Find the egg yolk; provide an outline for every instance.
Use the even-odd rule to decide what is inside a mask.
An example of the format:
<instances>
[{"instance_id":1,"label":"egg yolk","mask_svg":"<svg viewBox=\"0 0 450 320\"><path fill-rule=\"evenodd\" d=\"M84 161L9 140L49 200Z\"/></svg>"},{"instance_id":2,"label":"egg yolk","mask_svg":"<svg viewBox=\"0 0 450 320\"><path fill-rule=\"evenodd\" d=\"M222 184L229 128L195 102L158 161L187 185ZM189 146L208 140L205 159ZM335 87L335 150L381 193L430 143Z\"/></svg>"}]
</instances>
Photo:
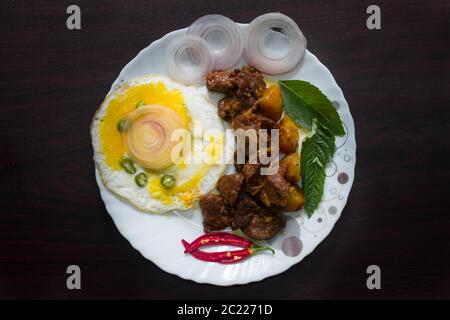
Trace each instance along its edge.
<instances>
[{"instance_id":1,"label":"egg yolk","mask_svg":"<svg viewBox=\"0 0 450 320\"><path fill-rule=\"evenodd\" d=\"M150 178L149 183L149 191L153 196L164 204L169 204L173 203L173 196L177 195L179 200L187 207L190 207L200 196L200 191L198 186L204 176L209 172L210 166L206 165L199 165L199 167L188 181L177 185L171 188L165 188L161 183L159 176L154 176Z\"/></svg>"},{"instance_id":2,"label":"egg yolk","mask_svg":"<svg viewBox=\"0 0 450 320\"><path fill-rule=\"evenodd\" d=\"M102 151L105 157L105 161L107 165L116 170L122 169L119 164L120 160L126 155L125 146L122 140L122 136L117 127L118 122L127 116L127 114L136 109L137 104L157 104L165 106L175 111L181 116L183 123L183 127L188 128L191 120L187 112L182 93L178 90L167 90L166 86L161 82L138 85L131 87L126 91L111 99L100 125L100 138Z\"/></svg>"},{"instance_id":3,"label":"egg yolk","mask_svg":"<svg viewBox=\"0 0 450 320\"><path fill-rule=\"evenodd\" d=\"M139 106L145 105L156 104L165 106L173 110L181 116L182 122L184 128L189 128L192 120L187 111L182 92L178 90L167 90L166 86L161 82L133 86L110 100L100 125L100 136L101 148L104 155L106 164L114 170L122 170L120 162L126 154L126 148L123 142L122 135L118 129L118 123ZM175 195L186 207L191 207L196 200L200 197L200 191L199 186L204 176L208 174L212 164L222 156L224 140L222 136L208 138L209 145L204 149L209 155L210 162L206 164L200 164L193 167L182 162L162 171L154 172L147 171L148 177L148 190L152 197L164 204L173 204ZM177 177L183 169L190 169L191 174L187 180L177 184L171 188L167 188L162 185L160 180L163 174L168 173L172 173Z\"/></svg>"},{"instance_id":4,"label":"egg yolk","mask_svg":"<svg viewBox=\"0 0 450 320\"><path fill-rule=\"evenodd\" d=\"M204 149L208 154L210 163L206 164L201 164L195 165L196 167L190 179L180 184L176 184L173 188L167 188L162 185L160 180L160 176L154 176L149 179L149 191L153 196L164 204L173 204L173 196L177 195L179 200L187 207L190 207L200 196L199 185L201 181L208 173L212 164L218 161L223 151L223 142L224 144L223 136L209 137L209 144ZM178 165L178 169L182 170L186 165L182 163Z\"/></svg>"}]
</instances>

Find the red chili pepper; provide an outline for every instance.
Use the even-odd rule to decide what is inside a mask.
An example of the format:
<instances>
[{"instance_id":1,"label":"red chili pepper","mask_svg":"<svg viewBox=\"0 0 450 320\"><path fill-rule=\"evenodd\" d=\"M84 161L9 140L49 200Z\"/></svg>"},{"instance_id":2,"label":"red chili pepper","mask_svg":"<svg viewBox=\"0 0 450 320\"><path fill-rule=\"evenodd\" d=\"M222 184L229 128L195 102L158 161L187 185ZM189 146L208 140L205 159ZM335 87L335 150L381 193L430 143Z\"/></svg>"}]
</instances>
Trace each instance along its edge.
<instances>
[{"instance_id":1,"label":"red chili pepper","mask_svg":"<svg viewBox=\"0 0 450 320\"><path fill-rule=\"evenodd\" d=\"M210 261L207 259L212 259L212 255L210 255L214 253L212 253L207 252L197 249L192 252L189 253L198 259L205 261ZM185 248L187 249L191 244L190 244L186 241L183 239L181 240Z\"/></svg>"},{"instance_id":2,"label":"red chili pepper","mask_svg":"<svg viewBox=\"0 0 450 320\"><path fill-rule=\"evenodd\" d=\"M251 256L258 251L269 250L274 253L273 249L269 247L262 247L251 244L250 246L244 249L238 250L219 252L208 252L198 249L192 251L189 253L196 258L203 261L214 262L225 264L230 264L238 262L243 260ZM186 249L190 248L191 244L184 240L181 241Z\"/></svg>"},{"instance_id":3,"label":"red chili pepper","mask_svg":"<svg viewBox=\"0 0 450 320\"><path fill-rule=\"evenodd\" d=\"M235 235L231 233L223 232L212 232L203 235L194 240L190 245L184 252L189 253L202 246L215 245L233 245L243 247L248 247L252 245L251 241L245 238Z\"/></svg>"},{"instance_id":4,"label":"red chili pepper","mask_svg":"<svg viewBox=\"0 0 450 320\"><path fill-rule=\"evenodd\" d=\"M214 262L218 262L224 264L229 264L236 263L245 259L253 255L256 251L270 250L274 253L272 248L268 247L260 247L253 245L250 247L245 249L230 251L222 252L218 252L217 256L214 258L218 259Z\"/></svg>"}]
</instances>

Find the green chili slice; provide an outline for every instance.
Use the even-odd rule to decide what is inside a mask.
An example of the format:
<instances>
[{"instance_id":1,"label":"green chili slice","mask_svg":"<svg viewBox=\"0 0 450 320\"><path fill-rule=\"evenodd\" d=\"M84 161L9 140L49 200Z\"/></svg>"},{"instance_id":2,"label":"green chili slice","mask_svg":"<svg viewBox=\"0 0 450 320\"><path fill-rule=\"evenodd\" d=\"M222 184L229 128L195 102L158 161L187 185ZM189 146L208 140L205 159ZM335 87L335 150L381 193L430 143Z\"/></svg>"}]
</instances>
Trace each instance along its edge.
<instances>
[{"instance_id":1,"label":"green chili slice","mask_svg":"<svg viewBox=\"0 0 450 320\"><path fill-rule=\"evenodd\" d=\"M167 174L165 175L163 175L161 179L161 183L164 187L168 188L172 188L175 185L176 181L175 177L173 175Z\"/></svg>"},{"instance_id":2,"label":"green chili slice","mask_svg":"<svg viewBox=\"0 0 450 320\"><path fill-rule=\"evenodd\" d=\"M124 119L119 120L117 124L117 130L120 132L124 132L125 130L125 126L126 118L122 118Z\"/></svg>"},{"instance_id":3,"label":"green chili slice","mask_svg":"<svg viewBox=\"0 0 450 320\"><path fill-rule=\"evenodd\" d=\"M137 108L141 107L145 105L145 102L141 100L140 100L136 102L136 108Z\"/></svg>"},{"instance_id":4,"label":"green chili slice","mask_svg":"<svg viewBox=\"0 0 450 320\"><path fill-rule=\"evenodd\" d=\"M119 164L126 172L130 174L134 174L136 171L136 169L132 161L133 160L131 160L127 158L123 158L119 163Z\"/></svg>"},{"instance_id":5,"label":"green chili slice","mask_svg":"<svg viewBox=\"0 0 450 320\"><path fill-rule=\"evenodd\" d=\"M144 187L147 183L148 179L147 180L147 176L143 171L135 176L135 180L136 184L140 187Z\"/></svg>"}]
</instances>

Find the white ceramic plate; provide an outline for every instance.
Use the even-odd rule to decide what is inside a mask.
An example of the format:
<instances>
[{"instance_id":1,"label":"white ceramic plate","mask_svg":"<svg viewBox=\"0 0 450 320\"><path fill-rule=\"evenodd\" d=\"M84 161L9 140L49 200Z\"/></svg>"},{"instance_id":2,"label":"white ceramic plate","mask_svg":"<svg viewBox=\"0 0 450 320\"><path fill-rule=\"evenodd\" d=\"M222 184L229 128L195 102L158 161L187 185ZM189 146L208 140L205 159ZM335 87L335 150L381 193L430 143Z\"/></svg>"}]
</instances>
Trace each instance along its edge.
<instances>
[{"instance_id":1,"label":"white ceramic plate","mask_svg":"<svg viewBox=\"0 0 450 320\"><path fill-rule=\"evenodd\" d=\"M203 233L201 212L198 207L188 211L162 215L152 214L141 212L118 198L104 187L96 171L96 176L101 195L107 209L119 231L143 256L165 271L196 282L225 286L253 282L281 273L300 261L307 255L328 235L339 218L347 200L353 182L356 150L354 123L347 103L342 92L328 69L308 50L300 66L292 72L272 79L302 79L312 83L322 90L333 103L345 125L346 135L336 139L337 152L327 170L324 198L319 207L311 218L307 219L303 210L288 215L286 230L268 243L276 250L275 255L261 253L241 263L230 265L203 262L184 254L180 239L185 239L189 242ZM149 45L125 66L113 84L112 89L132 79L152 73L167 74L164 61L167 47L175 39L185 34L188 29L182 29L170 33ZM207 93L206 87L200 87L201 92ZM213 101L218 98L211 95ZM241 24L242 29L247 25Z\"/></svg>"}]
</instances>

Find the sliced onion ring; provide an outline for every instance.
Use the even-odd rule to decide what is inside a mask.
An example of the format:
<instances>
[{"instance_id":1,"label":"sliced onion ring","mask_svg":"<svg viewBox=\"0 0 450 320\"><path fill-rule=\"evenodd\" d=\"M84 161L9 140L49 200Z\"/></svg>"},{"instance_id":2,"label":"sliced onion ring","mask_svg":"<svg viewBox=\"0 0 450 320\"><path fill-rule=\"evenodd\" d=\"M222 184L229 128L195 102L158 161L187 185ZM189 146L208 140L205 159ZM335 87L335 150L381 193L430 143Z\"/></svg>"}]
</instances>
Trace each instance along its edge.
<instances>
[{"instance_id":1,"label":"sliced onion ring","mask_svg":"<svg viewBox=\"0 0 450 320\"><path fill-rule=\"evenodd\" d=\"M130 158L144 168L155 170L160 170L168 167L173 164L171 157L171 153L176 141L172 141L171 136L172 132L177 129L182 128L182 118L173 110L161 105L146 105L135 110L127 115L124 124L124 130L122 133L123 140Z\"/></svg>"},{"instance_id":2,"label":"sliced onion ring","mask_svg":"<svg viewBox=\"0 0 450 320\"><path fill-rule=\"evenodd\" d=\"M211 14L200 17L188 28L188 34L198 36L206 40L210 46L212 52L215 57L215 62L214 69L221 70L230 68L237 64L243 54L244 46L244 39L240 28L235 22L227 17L217 14Z\"/></svg>"},{"instance_id":3,"label":"sliced onion ring","mask_svg":"<svg viewBox=\"0 0 450 320\"><path fill-rule=\"evenodd\" d=\"M307 41L297 24L290 18L280 13L268 13L255 18L249 25L245 33L245 38L244 59L251 65L268 74L272 75L285 73L290 71L298 65L305 53ZM287 49L281 51L280 47L286 46L274 40L281 40L280 35L284 37L283 41L287 41Z\"/></svg>"},{"instance_id":4,"label":"sliced onion ring","mask_svg":"<svg viewBox=\"0 0 450 320\"><path fill-rule=\"evenodd\" d=\"M213 69L215 62L214 57L206 40L200 37L191 35L187 35L172 42L169 46L167 59L166 61L168 72L171 78L184 84L194 84L202 82L205 78L208 72Z\"/></svg>"}]
</instances>

